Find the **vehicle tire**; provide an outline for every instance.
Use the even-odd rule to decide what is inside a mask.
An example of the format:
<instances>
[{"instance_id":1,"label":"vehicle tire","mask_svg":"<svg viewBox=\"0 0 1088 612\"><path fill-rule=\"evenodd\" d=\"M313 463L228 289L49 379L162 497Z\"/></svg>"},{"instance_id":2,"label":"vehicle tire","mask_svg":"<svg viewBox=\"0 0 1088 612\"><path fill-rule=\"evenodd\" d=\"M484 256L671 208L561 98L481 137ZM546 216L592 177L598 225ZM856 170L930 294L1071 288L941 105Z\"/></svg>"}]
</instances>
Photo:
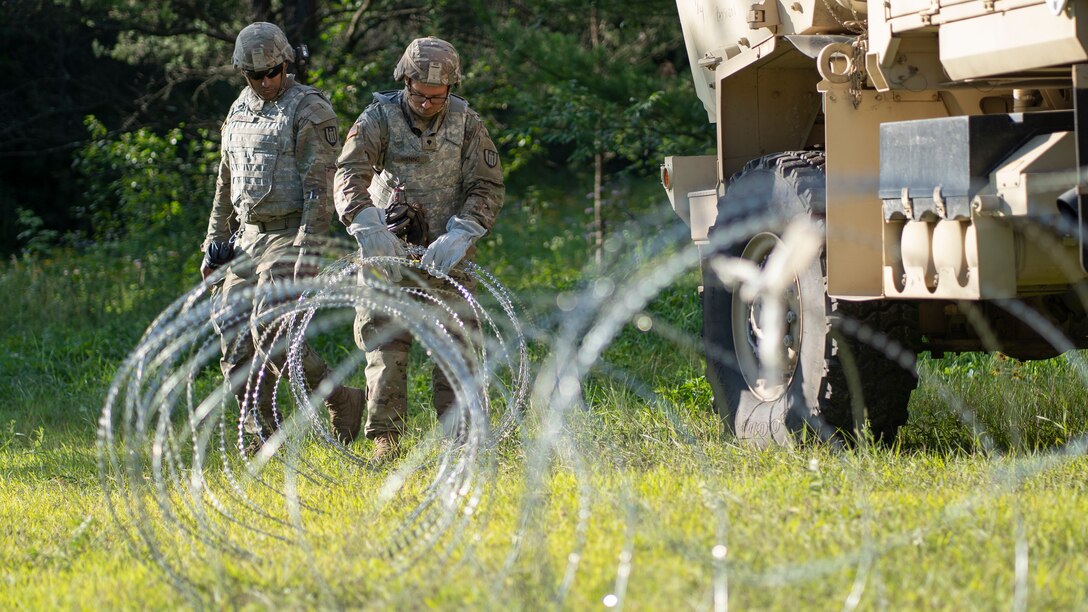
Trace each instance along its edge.
<instances>
[{"instance_id":1,"label":"vehicle tire","mask_svg":"<svg viewBox=\"0 0 1088 612\"><path fill-rule=\"evenodd\" d=\"M718 215L710 235L712 254L703 260L704 349L716 409L738 438L761 446L793 443L802 432L815 433L820 440L852 440L865 419L874 438L889 442L907 418L907 404L917 382L911 353L904 350L892 330L902 330L906 338L917 316L913 303L889 301L847 302L828 299L823 244L817 257L803 267L786 289L783 333L772 340L782 347L783 366L781 380L769 382L759 376L766 373L758 361L761 332L766 325L761 300L747 301L724 285L710 263L723 255L744 258L762 268L771 252L781 244L782 232L791 219L807 214L816 224L822 243L825 183L822 152L807 151L775 154L755 160L730 179L725 195L719 200Z\"/></svg>"}]
</instances>

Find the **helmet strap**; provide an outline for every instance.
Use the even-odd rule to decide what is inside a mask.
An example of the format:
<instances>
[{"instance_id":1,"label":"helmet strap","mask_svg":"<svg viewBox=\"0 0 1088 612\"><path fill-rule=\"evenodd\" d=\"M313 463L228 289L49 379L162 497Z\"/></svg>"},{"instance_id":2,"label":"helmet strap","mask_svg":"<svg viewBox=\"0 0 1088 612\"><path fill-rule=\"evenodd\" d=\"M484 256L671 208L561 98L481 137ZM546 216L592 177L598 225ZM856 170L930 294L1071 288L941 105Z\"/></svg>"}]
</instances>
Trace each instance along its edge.
<instances>
[{"instance_id":1,"label":"helmet strap","mask_svg":"<svg viewBox=\"0 0 1088 612\"><path fill-rule=\"evenodd\" d=\"M288 78L288 73L290 65L290 61L284 60L284 67L281 73L281 82L280 87L275 99L277 99L282 96L283 92L285 91Z\"/></svg>"}]
</instances>

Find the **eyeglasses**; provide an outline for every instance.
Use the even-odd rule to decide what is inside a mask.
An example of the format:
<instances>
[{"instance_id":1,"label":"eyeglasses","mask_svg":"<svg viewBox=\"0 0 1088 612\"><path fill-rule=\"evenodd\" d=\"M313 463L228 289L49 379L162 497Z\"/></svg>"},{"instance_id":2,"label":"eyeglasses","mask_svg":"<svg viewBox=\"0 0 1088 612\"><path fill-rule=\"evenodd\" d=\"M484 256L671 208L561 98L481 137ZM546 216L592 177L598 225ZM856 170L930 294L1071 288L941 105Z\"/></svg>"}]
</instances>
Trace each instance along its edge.
<instances>
[{"instance_id":1,"label":"eyeglasses","mask_svg":"<svg viewBox=\"0 0 1088 612\"><path fill-rule=\"evenodd\" d=\"M268 78L274 78L280 74L284 68L285 64L282 63L264 71L255 71L243 70L244 75L249 79L255 81L259 81Z\"/></svg>"},{"instance_id":2,"label":"eyeglasses","mask_svg":"<svg viewBox=\"0 0 1088 612\"><path fill-rule=\"evenodd\" d=\"M427 96L417 92L409 85L407 89L409 97L414 103L421 104L427 102L433 106L437 106L446 102L449 96L449 94L438 96Z\"/></svg>"}]
</instances>

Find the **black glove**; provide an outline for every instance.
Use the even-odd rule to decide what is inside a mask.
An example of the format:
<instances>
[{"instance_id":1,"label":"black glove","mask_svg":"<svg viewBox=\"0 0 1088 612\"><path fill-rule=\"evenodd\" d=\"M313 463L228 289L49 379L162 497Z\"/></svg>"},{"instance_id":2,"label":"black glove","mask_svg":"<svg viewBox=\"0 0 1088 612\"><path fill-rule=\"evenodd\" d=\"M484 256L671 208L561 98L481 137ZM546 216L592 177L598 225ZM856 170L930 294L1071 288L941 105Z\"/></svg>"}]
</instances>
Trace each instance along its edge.
<instances>
[{"instance_id":1,"label":"black glove","mask_svg":"<svg viewBox=\"0 0 1088 612\"><path fill-rule=\"evenodd\" d=\"M412 245L421 246L426 246L429 241L429 234L423 210L416 205L401 203L397 203L386 209L386 224L390 232Z\"/></svg>"},{"instance_id":2,"label":"black glove","mask_svg":"<svg viewBox=\"0 0 1088 612\"><path fill-rule=\"evenodd\" d=\"M227 263L232 260L235 254L235 242L233 237L227 241L213 241L207 248L204 260L204 265L210 269L215 269Z\"/></svg>"}]
</instances>

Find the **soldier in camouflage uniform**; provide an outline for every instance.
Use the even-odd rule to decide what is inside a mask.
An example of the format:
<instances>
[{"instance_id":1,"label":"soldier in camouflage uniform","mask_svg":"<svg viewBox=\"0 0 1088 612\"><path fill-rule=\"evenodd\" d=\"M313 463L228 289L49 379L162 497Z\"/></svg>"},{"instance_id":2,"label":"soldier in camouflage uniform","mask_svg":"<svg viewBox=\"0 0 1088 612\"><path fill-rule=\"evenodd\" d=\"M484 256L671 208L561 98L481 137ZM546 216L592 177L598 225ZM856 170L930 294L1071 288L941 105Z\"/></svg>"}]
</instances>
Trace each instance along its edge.
<instances>
[{"instance_id":1,"label":"soldier in camouflage uniform","mask_svg":"<svg viewBox=\"0 0 1088 612\"><path fill-rule=\"evenodd\" d=\"M461 80L460 60L452 44L430 37L411 42L394 70L394 80L405 82L402 90L377 93L349 131L338 163L334 186L336 210L350 233L358 240L362 256L404 255L403 246L387 228L385 216L368 191L377 171L404 182L407 201L422 209L429 239L423 260L470 290L475 287L471 277L453 267L462 259L471 260L475 252L474 242L491 228L505 198L502 171L497 151L479 115L469 108L467 101L450 93ZM374 460L379 460L396 450L407 410L407 366L411 337L404 329L391 328L389 319L363 310L355 320L355 342L366 352L367 408L366 436L375 440ZM440 417L455 402L451 386L437 366L432 371L434 405ZM449 284L433 280L430 289L440 291L447 302L458 297ZM470 314L464 318L467 326L476 325ZM393 268L391 280L399 281L399 272Z\"/></svg>"},{"instance_id":2,"label":"soldier in camouflage uniform","mask_svg":"<svg viewBox=\"0 0 1088 612\"><path fill-rule=\"evenodd\" d=\"M230 239L234 234L233 250L243 252L253 259L249 264L230 267L220 290L223 302L251 287L261 288L315 273L311 252L320 237L328 232L332 209L329 190L338 148L337 118L329 100L319 90L296 82L293 74L287 72L295 54L282 31L274 24L259 22L245 27L237 37L232 64L243 73L248 83L230 109L222 128L222 149L215 194L203 247L207 254L201 271L205 279L224 258ZM252 435L249 450L254 450L277 427L272 404L276 372L283 372L286 356L280 348L265 363L255 410L248 413L245 428ZM223 336L221 368L241 405L254 350L263 350L258 339L267 330L251 325L252 341L234 342ZM363 390L337 385L326 400L335 434L346 443L357 436L364 398ZM329 374L327 365L308 345L303 347L302 362L306 380L312 390ZM253 318L276 306L265 298L253 305Z\"/></svg>"}]
</instances>

